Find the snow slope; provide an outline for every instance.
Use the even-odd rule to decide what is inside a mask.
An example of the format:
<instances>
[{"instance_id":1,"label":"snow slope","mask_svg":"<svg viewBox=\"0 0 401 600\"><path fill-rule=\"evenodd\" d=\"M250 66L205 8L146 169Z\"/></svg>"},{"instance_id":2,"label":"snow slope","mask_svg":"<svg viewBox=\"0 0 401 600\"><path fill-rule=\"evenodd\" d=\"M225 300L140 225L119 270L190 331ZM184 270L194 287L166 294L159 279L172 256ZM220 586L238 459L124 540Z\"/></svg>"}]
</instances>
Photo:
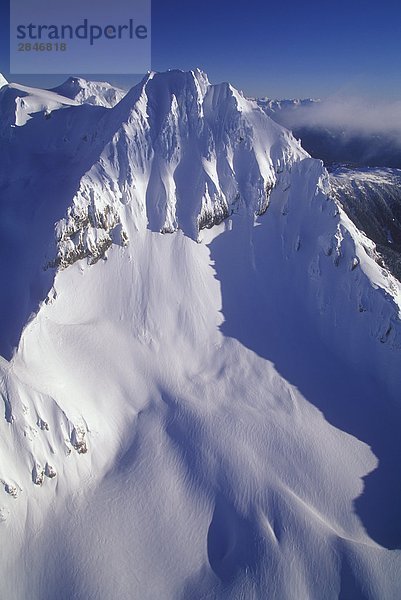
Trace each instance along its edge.
<instances>
[{"instance_id":1,"label":"snow slope","mask_svg":"<svg viewBox=\"0 0 401 600\"><path fill-rule=\"evenodd\" d=\"M294 138L228 84L213 85L201 71L151 73L113 108L59 105L48 120L38 111L22 125L6 131L0 141L7 157L1 167L0 271L8 285L1 298L1 389L5 410L0 433L1 479L4 488L0 503L0 534L7 549L0 562L2 596L12 598L166 598L396 598L400 596L401 491L398 470L400 451L400 284L377 263L374 243L358 231L329 193L329 180L321 162L309 158Z\"/></svg>"}]
</instances>

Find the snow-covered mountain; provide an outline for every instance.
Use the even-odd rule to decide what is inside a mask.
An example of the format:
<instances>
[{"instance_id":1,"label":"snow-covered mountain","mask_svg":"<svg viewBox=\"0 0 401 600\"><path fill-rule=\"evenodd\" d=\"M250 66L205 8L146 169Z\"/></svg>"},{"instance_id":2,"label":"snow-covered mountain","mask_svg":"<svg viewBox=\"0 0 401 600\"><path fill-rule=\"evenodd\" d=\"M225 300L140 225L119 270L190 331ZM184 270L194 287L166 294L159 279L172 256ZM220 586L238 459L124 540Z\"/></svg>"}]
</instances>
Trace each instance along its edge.
<instances>
[{"instance_id":1,"label":"snow-covered mountain","mask_svg":"<svg viewBox=\"0 0 401 600\"><path fill-rule=\"evenodd\" d=\"M10 84L6 83L0 87L0 109L2 117L0 125L2 137L10 137L12 132L10 128L23 125L37 113L40 113L45 118L49 118L52 111L61 108L80 104L75 101L48 90L43 90L17 84Z\"/></svg>"},{"instance_id":2,"label":"snow-covered mountain","mask_svg":"<svg viewBox=\"0 0 401 600\"><path fill-rule=\"evenodd\" d=\"M0 429L1 524L4 552L0 561L1 595L8 598L190 599L203 598L396 598L400 596L401 488L399 475L400 427L401 285L378 261L374 243L356 228L330 193L329 177L321 162L310 158L293 136L228 84L211 85L203 72L150 73L111 109L48 92L5 86L0 92L2 162L0 166L0 267L3 283L0 300L0 388L5 410Z\"/></svg>"},{"instance_id":3,"label":"snow-covered mountain","mask_svg":"<svg viewBox=\"0 0 401 600\"><path fill-rule=\"evenodd\" d=\"M61 85L51 90L44 90L17 84L9 84L0 73L0 108L2 119L0 126L2 130L2 137L11 136L10 127L23 125L37 113L47 119L51 118L52 111L67 107L88 104L111 108L125 96L126 92L105 82L98 82L88 81L78 78L69 78Z\"/></svg>"},{"instance_id":4,"label":"snow-covered mountain","mask_svg":"<svg viewBox=\"0 0 401 600\"><path fill-rule=\"evenodd\" d=\"M125 95L126 91L111 85L107 82L102 82L90 81L76 77L70 77L62 84L52 90L62 96L67 97L81 103L87 103L99 106L112 107L116 105Z\"/></svg>"}]
</instances>

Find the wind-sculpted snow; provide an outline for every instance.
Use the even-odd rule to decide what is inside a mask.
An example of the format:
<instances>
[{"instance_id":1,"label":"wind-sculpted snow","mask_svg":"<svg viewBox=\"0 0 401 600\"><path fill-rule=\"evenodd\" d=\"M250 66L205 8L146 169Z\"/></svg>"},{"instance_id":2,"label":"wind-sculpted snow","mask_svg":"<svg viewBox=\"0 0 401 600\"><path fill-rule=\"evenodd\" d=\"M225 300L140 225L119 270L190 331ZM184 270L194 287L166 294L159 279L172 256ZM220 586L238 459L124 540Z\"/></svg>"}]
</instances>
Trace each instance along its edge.
<instances>
[{"instance_id":1,"label":"wind-sculpted snow","mask_svg":"<svg viewBox=\"0 0 401 600\"><path fill-rule=\"evenodd\" d=\"M211 85L202 72L150 74L113 108L85 105L54 109L49 120L39 111L1 141L8 157L1 173L1 269L10 291L2 293L2 352L15 342L15 351L0 363L4 418L1 424L0 531L7 549L0 560L1 596L18 599L195 598L355 598L390 599L400 597L401 491L399 474L400 438L400 283L377 262L375 244L356 228L330 193L329 178L320 161L309 158L292 137L228 84ZM25 312L16 300L26 298Z\"/></svg>"}]
</instances>

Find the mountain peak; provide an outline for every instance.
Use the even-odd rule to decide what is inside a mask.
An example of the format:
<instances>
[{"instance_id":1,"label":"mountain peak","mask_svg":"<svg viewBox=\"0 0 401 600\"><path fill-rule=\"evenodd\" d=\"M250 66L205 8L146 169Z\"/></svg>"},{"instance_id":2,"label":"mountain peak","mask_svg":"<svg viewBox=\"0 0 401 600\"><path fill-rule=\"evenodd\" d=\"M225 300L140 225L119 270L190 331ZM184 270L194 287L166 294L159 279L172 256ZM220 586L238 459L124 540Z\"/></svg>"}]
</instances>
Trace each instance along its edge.
<instances>
[{"instance_id":1,"label":"mountain peak","mask_svg":"<svg viewBox=\"0 0 401 600\"><path fill-rule=\"evenodd\" d=\"M130 166L129 171L145 170L150 199L146 202L147 218L151 229L158 231L173 231L181 228L190 238L197 239L201 229L219 222L237 208L238 201L251 212L261 214L266 209L270 191L275 182L277 165L307 156L294 139L228 83L211 84L206 74L198 69L192 71L173 70L162 73L149 72L138 86L134 86L114 111L113 126L118 120L121 124L118 135L114 135L110 150L103 152L108 156L120 155L120 162L117 168L121 168L121 156ZM139 200L130 182L123 193L124 197ZM121 183L126 176L127 167L123 168L123 177L117 177ZM194 185L188 185L188 172L191 176Z\"/></svg>"},{"instance_id":2,"label":"mountain peak","mask_svg":"<svg viewBox=\"0 0 401 600\"><path fill-rule=\"evenodd\" d=\"M178 97L184 90L186 94L190 90L195 91L200 96L204 96L207 90L211 85L206 73L197 68L193 70L187 71L179 69L170 69L164 72L154 71L149 71L140 82L129 91L126 98L128 104L133 103L139 94L146 90L153 94L163 94L163 90L168 94L173 94Z\"/></svg>"}]
</instances>

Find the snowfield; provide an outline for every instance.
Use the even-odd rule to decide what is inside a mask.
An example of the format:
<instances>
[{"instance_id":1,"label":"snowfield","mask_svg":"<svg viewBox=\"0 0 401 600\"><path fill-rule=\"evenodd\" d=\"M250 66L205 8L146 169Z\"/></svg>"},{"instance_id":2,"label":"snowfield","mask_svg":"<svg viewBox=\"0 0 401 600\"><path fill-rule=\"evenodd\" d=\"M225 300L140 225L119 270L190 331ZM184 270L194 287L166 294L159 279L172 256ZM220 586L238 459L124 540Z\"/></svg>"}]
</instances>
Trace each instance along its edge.
<instances>
[{"instance_id":1,"label":"snowfield","mask_svg":"<svg viewBox=\"0 0 401 600\"><path fill-rule=\"evenodd\" d=\"M93 85L78 98L46 91L7 85L1 88L0 263L3 283L0 299L0 392L5 406L0 422L0 532L3 550L0 562L0 596L9 599L278 599L396 599L401 597L400 363L401 353L401 285L378 261L375 246L347 217L338 201L330 197L329 177L321 162L310 158L294 137L228 84L211 85L203 72L150 73L114 106L91 100Z\"/></svg>"}]
</instances>

